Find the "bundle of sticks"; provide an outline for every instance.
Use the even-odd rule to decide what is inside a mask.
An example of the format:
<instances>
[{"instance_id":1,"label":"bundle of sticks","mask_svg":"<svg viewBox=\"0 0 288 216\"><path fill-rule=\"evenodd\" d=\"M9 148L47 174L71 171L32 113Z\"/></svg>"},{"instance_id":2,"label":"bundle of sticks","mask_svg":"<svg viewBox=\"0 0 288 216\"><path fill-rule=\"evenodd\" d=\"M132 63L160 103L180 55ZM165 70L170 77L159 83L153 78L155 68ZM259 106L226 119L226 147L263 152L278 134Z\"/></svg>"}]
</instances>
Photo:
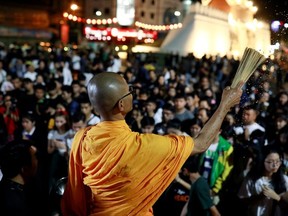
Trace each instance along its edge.
<instances>
[{"instance_id":1,"label":"bundle of sticks","mask_svg":"<svg viewBox=\"0 0 288 216\"><path fill-rule=\"evenodd\" d=\"M251 76L260 65L266 60L265 56L264 56L257 51L251 48L246 48L243 55L241 60L240 61L239 65L234 78L231 85L232 88L235 88L240 81L244 81L245 84Z\"/></svg>"}]
</instances>

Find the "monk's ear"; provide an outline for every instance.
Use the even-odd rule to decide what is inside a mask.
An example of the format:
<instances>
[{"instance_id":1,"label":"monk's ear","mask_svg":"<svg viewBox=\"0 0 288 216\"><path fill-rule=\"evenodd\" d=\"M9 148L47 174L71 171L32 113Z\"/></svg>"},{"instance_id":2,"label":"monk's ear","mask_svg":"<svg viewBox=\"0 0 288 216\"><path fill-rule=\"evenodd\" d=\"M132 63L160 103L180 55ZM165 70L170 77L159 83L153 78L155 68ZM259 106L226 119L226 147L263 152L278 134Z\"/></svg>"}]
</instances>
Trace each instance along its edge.
<instances>
[{"instance_id":1,"label":"monk's ear","mask_svg":"<svg viewBox=\"0 0 288 216\"><path fill-rule=\"evenodd\" d=\"M120 112L122 112L126 109L124 109L124 104L123 100L120 100L118 103L118 108Z\"/></svg>"}]
</instances>

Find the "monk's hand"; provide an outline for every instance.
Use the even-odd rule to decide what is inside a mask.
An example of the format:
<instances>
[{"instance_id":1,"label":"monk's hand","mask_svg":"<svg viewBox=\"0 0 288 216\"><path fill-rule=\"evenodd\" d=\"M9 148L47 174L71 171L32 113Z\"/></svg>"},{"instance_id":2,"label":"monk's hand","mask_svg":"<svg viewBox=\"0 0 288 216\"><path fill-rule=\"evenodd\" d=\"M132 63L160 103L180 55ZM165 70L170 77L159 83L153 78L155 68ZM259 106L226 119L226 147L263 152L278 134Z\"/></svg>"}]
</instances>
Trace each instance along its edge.
<instances>
[{"instance_id":1,"label":"monk's hand","mask_svg":"<svg viewBox=\"0 0 288 216\"><path fill-rule=\"evenodd\" d=\"M241 97L241 96L243 92L242 87L244 83L245 82L239 82L235 88L233 88L229 86L226 87L223 91L220 105L222 105L224 109L229 109L238 104L239 104Z\"/></svg>"},{"instance_id":2,"label":"monk's hand","mask_svg":"<svg viewBox=\"0 0 288 216\"><path fill-rule=\"evenodd\" d=\"M266 185L264 185L262 189L263 189L263 193L266 197L271 198L278 201L280 200L280 196L273 190L268 186Z\"/></svg>"}]
</instances>

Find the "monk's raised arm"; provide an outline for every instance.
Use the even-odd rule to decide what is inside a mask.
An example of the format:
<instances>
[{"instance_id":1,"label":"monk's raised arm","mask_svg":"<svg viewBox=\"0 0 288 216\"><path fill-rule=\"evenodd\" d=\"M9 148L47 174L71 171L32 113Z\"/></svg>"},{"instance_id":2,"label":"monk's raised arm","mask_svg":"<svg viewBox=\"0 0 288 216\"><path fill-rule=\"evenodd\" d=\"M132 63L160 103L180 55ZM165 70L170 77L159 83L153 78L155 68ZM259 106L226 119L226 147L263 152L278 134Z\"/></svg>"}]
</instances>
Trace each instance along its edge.
<instances>
[{"instance_id":1,"label":"monk's raised arm","mask_svg":"<svg viewBox=\"0 0 288 216\"><path fill-rule=\"evenodd\" d=\"M235 88L227 87L223 91L221 100L220 104L215 112L212 116L207 122L202 129L199 134L195 139L194 137L194 147L192 152L191 155L197 154L205 151L210 145L213 139L217 134L226 115L232 107L239 103L242 93L242 88L243 84L241 81Z\"/></svg>"}]
</instances>

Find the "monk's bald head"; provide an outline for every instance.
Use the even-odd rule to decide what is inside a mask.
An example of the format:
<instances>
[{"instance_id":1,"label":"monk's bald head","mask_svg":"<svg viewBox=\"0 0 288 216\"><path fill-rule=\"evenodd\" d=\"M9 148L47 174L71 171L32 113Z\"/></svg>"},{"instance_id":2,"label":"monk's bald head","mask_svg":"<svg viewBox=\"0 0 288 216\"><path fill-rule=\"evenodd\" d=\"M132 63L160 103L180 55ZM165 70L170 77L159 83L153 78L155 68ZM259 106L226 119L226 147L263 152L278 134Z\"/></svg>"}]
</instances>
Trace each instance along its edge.
<instances>
[{"instance_id":1,"label":"monk's bald head","mask_svg":"<svg viewBox=\"0 0 288 216\"><path fill-rule=\"evenodd\" d=\"M121 76L115 73L109 72L104 72L94 76L89 82L87 88L89 98L94 109L101 114L101 113L111 111L119 99L127 92L128 86L124 78Z\"/></svg>"}]
</instances>

